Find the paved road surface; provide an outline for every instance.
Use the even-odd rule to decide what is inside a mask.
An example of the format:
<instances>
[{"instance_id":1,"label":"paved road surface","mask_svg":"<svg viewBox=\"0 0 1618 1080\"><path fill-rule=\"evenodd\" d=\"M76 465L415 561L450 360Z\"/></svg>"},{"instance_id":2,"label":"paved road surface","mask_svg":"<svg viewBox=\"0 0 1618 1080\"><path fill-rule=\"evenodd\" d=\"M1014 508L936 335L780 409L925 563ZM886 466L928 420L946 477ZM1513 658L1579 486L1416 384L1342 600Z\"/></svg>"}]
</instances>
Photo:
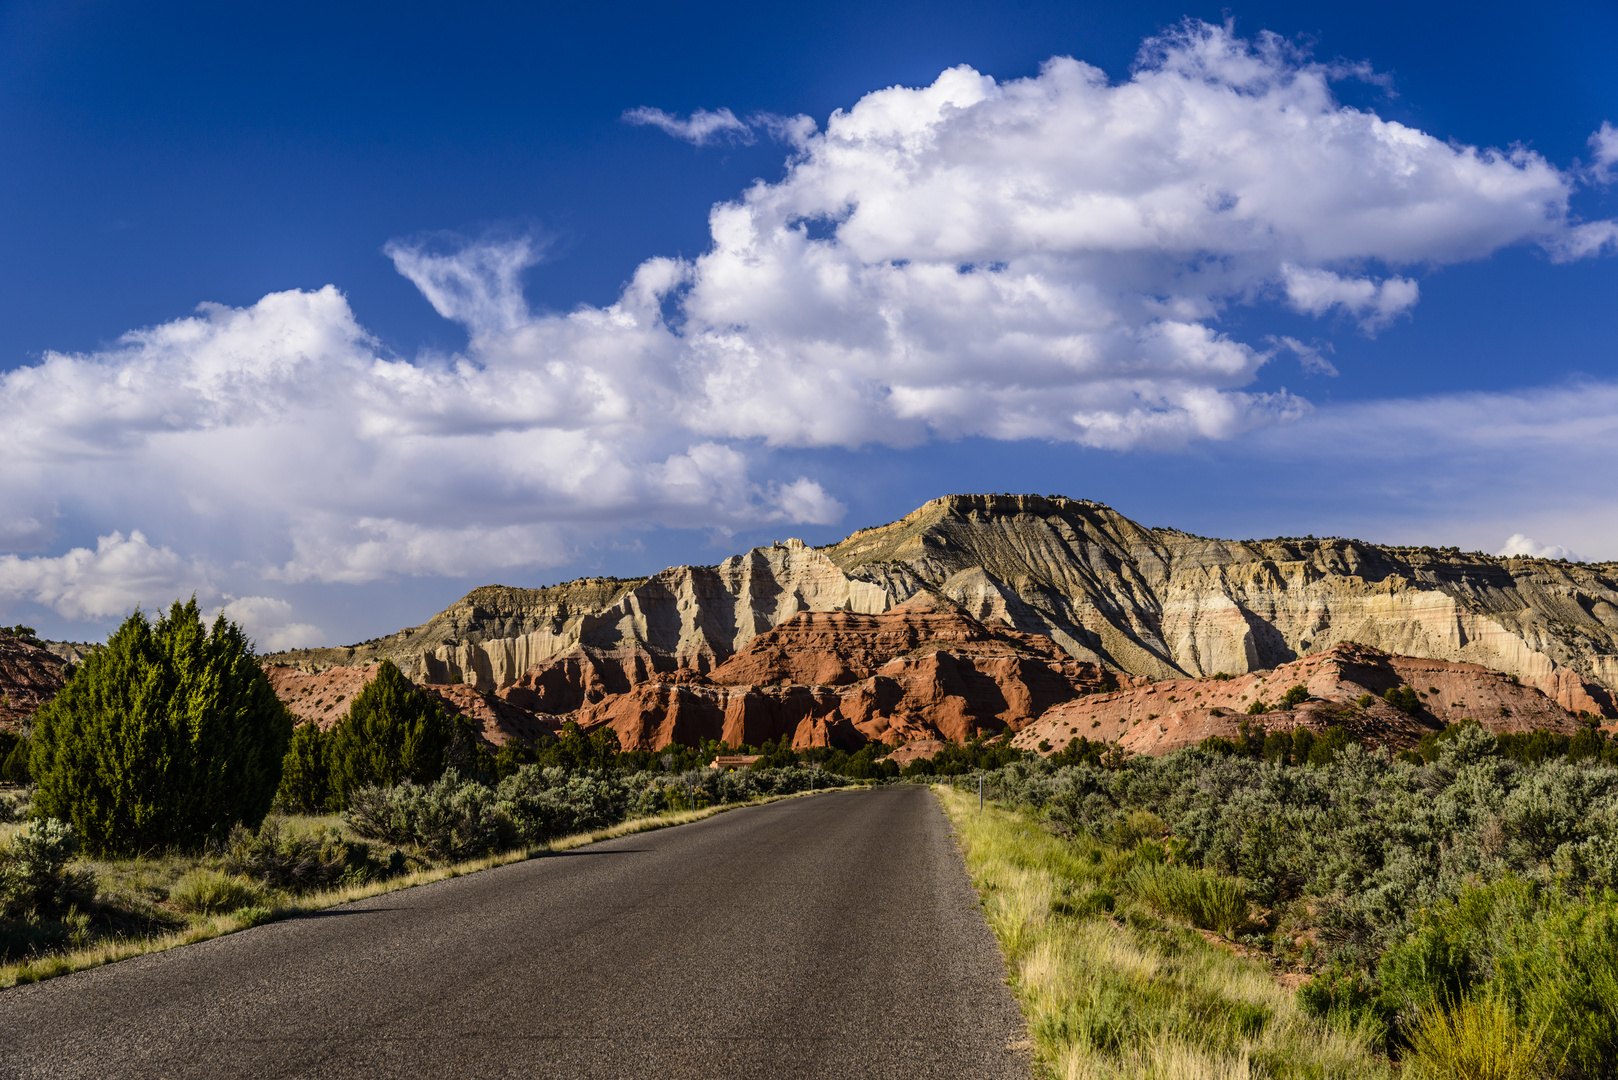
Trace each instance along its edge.
<instances>
[{"instance_id":1,"label":"paved road surface","mask_svg":"<svg viewBox=\"0 0 1618 1080\"><path fill-rule=\"evenodd\" d=\"M327 1078L394 1077L846 1078L985 1080L1028 1076L1020 1053L1021 1018L1002 981L1004 970L940 811L924 788L894 787L783 801L397 893L31 986L0 991L0 1077Z\"/></svg>"}]
</instances>

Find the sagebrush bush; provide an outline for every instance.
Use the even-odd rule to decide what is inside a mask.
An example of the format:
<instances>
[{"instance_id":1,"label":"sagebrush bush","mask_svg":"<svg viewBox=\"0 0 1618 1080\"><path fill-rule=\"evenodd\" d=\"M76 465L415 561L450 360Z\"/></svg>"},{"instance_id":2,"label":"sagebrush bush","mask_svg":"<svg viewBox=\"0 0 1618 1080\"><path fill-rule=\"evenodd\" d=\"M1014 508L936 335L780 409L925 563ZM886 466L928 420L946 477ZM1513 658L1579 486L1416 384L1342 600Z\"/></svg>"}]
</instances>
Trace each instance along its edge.
<instances>
[{"instance_id":1,"label":"sagebrush bush","mask_svg":"<svg viewBox=\"0 0 1618 1080\"><path fill-rule=\"evenodd\" d=\"M288 828L283 818L271 814L256 831L238 827L227 841L223 862L227 872L241 875L267 887L301 892L347 882L361 882L383 877L402 869L402 857L396 852L391 862L378 860L367 843L348 840L335 828L299 831Z\"/></svg>"},{"instance_id":2,"label":"sagebrush bush","mask_svg":"<svg viewBox=\"0 0 1618 1080\"><path fill-rule=\"evenodd\" d=\"M194 914L215 914L232 912L242 908L262 906L265 899L264 891L243 877L205 868L198 868L184 875L169 892L169 901L182 911Z\"/></svg>"},{"instance_id":3,"label":"sagebrush bush","mask_svg":"<svg viewBox=\"0 0 1618 1080\"><path fill-rule=\"evenodd\" d=\"M0 918L13 919L28 916L54 916L94 900L96 886L93 874L86 870L72 868L70 864L79 847L70 825L55 819L39 819L0 848Z\"/></svg>"},{"instance_id":4,"label":"sagebrush bush","mask_svg":"<svg viewBox=\"0 0 1618 1080\"><path fill-rule=\"evenodd\" d=\"M1420 753L1395 756L1344 743L1322 761L1319 738L1286 754L1305 767L1195 747L1156 759L1136 757L1111 768L1020 762L991 774L988 786L998 797L1037 808L1061 833L1104 841L1129 837L1132 817L1150 810L1168 824L1175 865L1246 882L1246 899L1268 910L1260 924L1278 957L1327 968L1299 993L1305 1008L1398 1053L1410 1046L1419 1017L1435 1023L1433 1003L1497 1001L1517 1028L1543 1037L1540 1067L1575 1078L1618 1076L1618 890L1618 837L1618 772L1601 754L1523 755L1473 723L1451 726ZM1160 912L1176 912L1166 866L1134 869L1129 889ZM1461 1015L1469 1031L1487 1017L1469 1004ZM1177 914L1196 922L1182 901Z\"/></svg>"},{"instance_id":5,"label":"sagebrush bush","mask_svg":"<svg viewBox=\"0 0 1618 1080\"><path fill-rule=\"evenodd\" d=\"M32 795L32 790L24 791L6 794L0 794L0 824L11 824L28 819Z\"/></svg>"},{"instance_id":6,"label":"sagebrush bush","mask_svg":"<svg viewBox=\"0 0 1618 1080\"><path fill-rule=\"evenodd\" d=\"M631 816L744 801L761 796L792 794L828 782L807 768L795 768L734 771L696 770L685 774L586 772L524 764L494 787L449 770L432 784L401 783L390 787L370 786L352 792L345 818L358 836L421 849L433 859L465 859L615 825Z\"/></svg>"}]
</instances>

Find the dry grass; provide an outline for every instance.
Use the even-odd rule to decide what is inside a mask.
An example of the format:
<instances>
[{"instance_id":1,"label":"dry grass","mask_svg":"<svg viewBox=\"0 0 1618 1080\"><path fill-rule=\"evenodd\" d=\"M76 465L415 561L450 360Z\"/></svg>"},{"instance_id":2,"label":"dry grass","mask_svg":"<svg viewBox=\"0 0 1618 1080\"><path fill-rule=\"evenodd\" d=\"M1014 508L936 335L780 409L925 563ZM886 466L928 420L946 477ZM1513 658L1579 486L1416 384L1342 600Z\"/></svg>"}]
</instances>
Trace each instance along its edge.
<instances>
[{"instance_id":1,"label":"dry grass","mask_svg":"<svg viewBox=\"0 0 1618 1080\"><path fill-rule=\"evenodd\" d=\"M180 929L106 937L82 948L0 965L0 989L47 979L141 955L199 942L265 923L516 862L609 839L684 824L738 808L850 789L846 787L776 796L628 820L609 827L556 839L546 844L444 866L427 868L385 880L337 887L296 896L283 894L231 912L194 915ZM92 864L103 884L102 896L112 893L127 900L138 913L154 917L176 918L156 907L191 875L197 876L197 858L167 855ZM332 824L339 818L297 818L300 824Z\"/></svg>"},{"instance_id":2,"label":"dry grass","mask_svg":"<svg viewBox=\"0 0 1618 1080\"><path fill-rule=\"evenodd\" d=\"M936 791L955 828L990 925L1000 941L1041 1062L1048 1074L1068 1080L1131 1078L1188 1080L1260 1077L1383 1078L1391 1074L1364 1042L1307 1016L1266 967L1209 944L1189 928L1156 919L1146 907L1120 901L1113 895L1130 869L1121 854L1090 841L1061 839L1025 816L991 807L979 813L975 799L939 786Z\"/></svg>"}]
</instances>

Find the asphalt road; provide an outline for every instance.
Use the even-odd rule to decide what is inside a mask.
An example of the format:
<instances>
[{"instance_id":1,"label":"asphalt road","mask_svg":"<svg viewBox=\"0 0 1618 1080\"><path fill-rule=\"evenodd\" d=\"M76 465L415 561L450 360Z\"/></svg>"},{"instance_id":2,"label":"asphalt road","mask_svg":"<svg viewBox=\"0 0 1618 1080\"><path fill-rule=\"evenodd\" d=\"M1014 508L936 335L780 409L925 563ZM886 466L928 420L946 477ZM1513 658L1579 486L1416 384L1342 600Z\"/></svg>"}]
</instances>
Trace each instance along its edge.
<instances>
[{"instance_id":1,"label":"asphalt road","mask_svg":"<svg viewBox=\"0 0 1618 1080\"><path fill-rule=\"evenodd\" d=\"M789 800L420 887L30 986L0 991L0 1077L327 1078L418 1077L881 1078L971 1080L1028 1076L1020 1015L1004 984L1003 964L937 803L924 787L891 787Z\"/></svg>"}]
</instances>

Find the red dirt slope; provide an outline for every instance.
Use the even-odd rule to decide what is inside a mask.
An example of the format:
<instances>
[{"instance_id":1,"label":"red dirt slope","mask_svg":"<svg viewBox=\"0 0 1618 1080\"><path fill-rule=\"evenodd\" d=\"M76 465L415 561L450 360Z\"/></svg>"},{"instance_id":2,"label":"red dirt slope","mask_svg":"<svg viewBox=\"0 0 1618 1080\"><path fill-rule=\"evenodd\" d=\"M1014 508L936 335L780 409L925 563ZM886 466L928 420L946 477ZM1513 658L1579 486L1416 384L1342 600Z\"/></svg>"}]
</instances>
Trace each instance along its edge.
<instances>
[{"instance_id":1,"label":"red dirt slope","mask_svg":"<svg viewBox=\"0 0 1618 1080\"><path fill-rule=\"evenodd\" d=\"M1543 693L1479 665L1406 657L1348 643L1276 668L1221 680L1211 678L1170 680L1069 702L1053 708L1016 735L1013 745L1052 753L1077 736L1116 743L1133 752L1161 755L1213 736L1235 738L1243 721L1268 731L1304 727L1318 732L1333 724L1341 725L1368 744L1406 747L1444 723L1471 717L1495 732L1549 729L1570 733L1578 730L1578 720ZM1302 684L1312 698L1294 709L1249 716L1247 710L1255 700L1274 706L1290 687ZM1415 688L1426 716L1409 716L1383 701L1383 692L1403 686ZM1366 694L1374 699L1366 706L1358 703Z\"/></svg>"}]
</instances>

